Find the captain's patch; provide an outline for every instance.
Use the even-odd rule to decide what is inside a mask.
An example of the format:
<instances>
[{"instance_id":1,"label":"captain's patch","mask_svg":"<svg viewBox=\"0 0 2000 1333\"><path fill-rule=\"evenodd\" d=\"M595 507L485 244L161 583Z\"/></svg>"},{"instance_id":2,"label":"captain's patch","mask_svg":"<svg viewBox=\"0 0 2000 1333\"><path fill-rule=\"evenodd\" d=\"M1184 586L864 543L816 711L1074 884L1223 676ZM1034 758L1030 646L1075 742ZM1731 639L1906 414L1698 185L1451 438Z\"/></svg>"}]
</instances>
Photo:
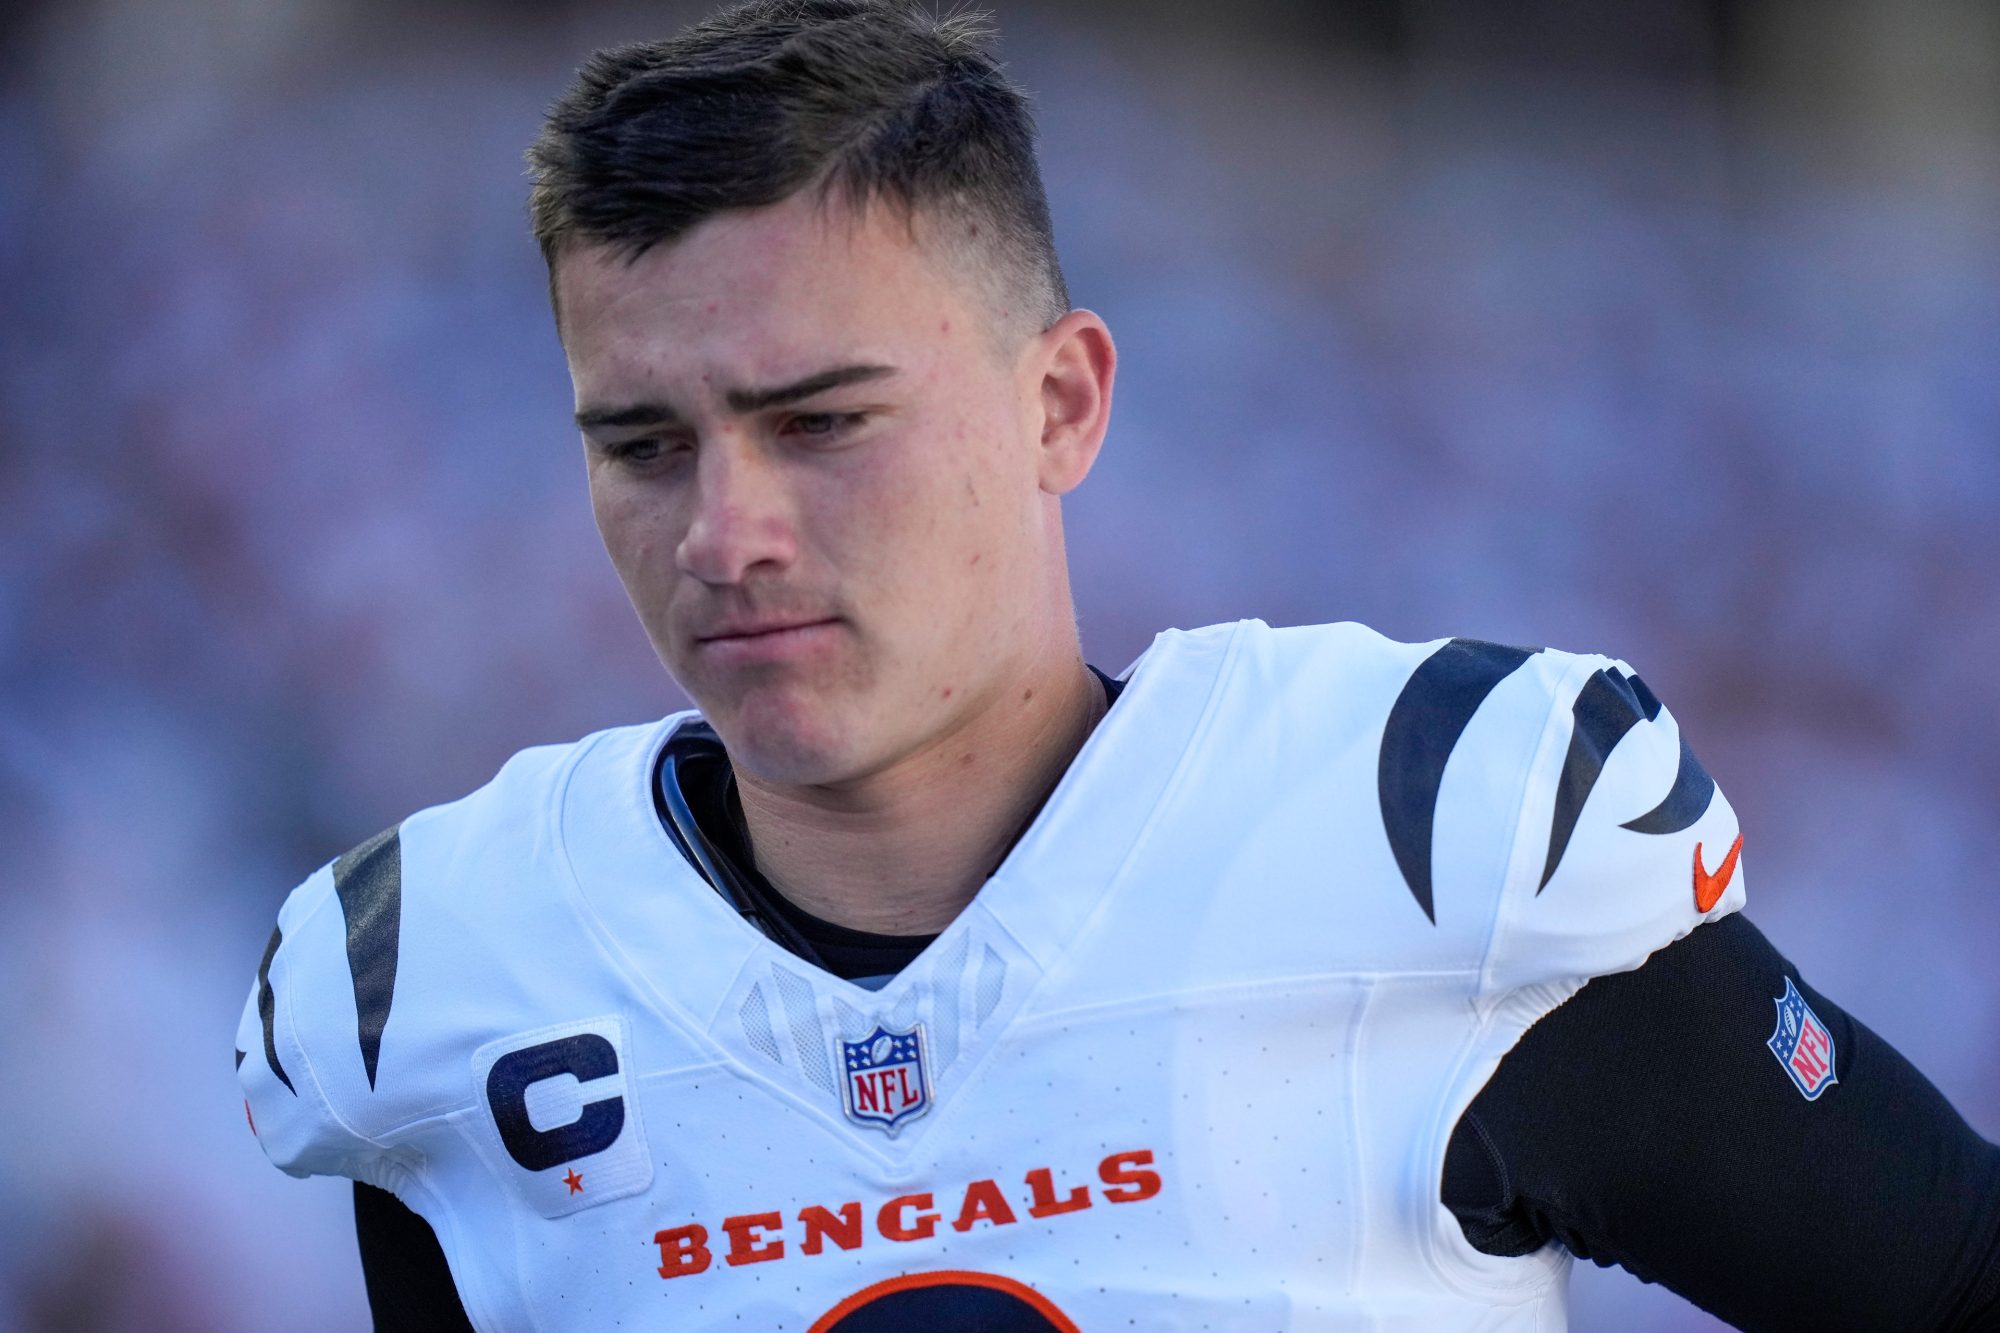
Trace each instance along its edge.
<instances>
[{"instance_id":1,"label":"captain's patch","mask_svg":"<svg viewBox=\"0 0 2000 1333\"><path fill-rule=\"evenodd\" d=\"M523 1198L545 1217L554 1218L641 1192L651 1185L652 1169L629 1063L629 1038L622 1018L607 1016L535 1030L487 1044L473 1054L473 1076L484 1101L489 1136L513 1163L504 1173Z\"/></svg>"}]
</instances>

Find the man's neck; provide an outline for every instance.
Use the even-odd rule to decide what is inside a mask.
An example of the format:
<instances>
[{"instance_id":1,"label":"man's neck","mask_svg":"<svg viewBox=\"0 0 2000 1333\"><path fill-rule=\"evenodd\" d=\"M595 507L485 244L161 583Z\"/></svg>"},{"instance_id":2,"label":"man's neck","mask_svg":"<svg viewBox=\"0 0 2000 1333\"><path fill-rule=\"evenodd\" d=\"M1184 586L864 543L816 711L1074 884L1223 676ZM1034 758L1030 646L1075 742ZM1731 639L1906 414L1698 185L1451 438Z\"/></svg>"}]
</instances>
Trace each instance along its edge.
<instances>
[{"instance_id":1,"label":"man's neck","mask_svg":"<svg viewBox=\"0 0 2000 1333\"><path fill-rule=\"evenodd\" d=\"M925 934L939 932L964 909L1036 813L1108 708L1103 688L1078 656L1073 656L1038 686L1006 693L963 728L866 780L835 789L790 787L756 782L739 771L739 790L758 870L785 896L816 916L852 928L886 934Z\"/></svg>"}]
</instances>

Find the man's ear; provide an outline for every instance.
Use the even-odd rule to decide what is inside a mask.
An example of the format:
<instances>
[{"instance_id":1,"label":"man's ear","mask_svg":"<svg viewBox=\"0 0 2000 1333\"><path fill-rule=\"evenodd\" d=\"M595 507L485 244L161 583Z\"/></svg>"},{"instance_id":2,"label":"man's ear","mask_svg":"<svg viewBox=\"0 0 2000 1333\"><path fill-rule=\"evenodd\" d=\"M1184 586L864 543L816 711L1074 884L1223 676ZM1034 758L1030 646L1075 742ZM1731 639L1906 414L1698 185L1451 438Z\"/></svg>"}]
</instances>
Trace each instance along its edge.
<instances>
[{"instance_id":1,"label":"man's ear","mask_svg":"<svg viewBox=\"0 0 2000 1333\"><path fill-rule=\"evenodd\" d=\"M1036 361L1043 368L1038 391L1042 422L1039 474L1041 489L1051 495L1064 495L1081 483L1091 468L1108 428L1117 358L1115 345L1106 323L1092 311L1075 309L1038 336Z\"/></svg>"}]
</instances>

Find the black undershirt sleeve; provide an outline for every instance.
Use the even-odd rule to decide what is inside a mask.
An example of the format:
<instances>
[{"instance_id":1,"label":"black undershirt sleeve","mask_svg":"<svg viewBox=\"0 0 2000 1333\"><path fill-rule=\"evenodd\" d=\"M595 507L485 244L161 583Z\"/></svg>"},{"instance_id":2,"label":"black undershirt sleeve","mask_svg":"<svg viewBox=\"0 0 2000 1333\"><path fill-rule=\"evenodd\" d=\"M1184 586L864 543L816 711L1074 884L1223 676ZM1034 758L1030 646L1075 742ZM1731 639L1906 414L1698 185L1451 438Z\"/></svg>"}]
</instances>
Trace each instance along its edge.
<instances>
[{"instance_id":1,"label":"black undershirt sleeve","mask_svg":"<svg viewBox=\"0 0 2000 1333\"><path fill-rule=\"evenodd\" d=\"M356 1228L369 1304L376 1333L453 1333L471 1330L439 1243L430 1225L389 1192L356 1181L353 1191Z\"/></svg>"},{"instance_id":2,"label":"black undershirt sleeve","mask_svg":"<svg viewBox=\"0 0 2000 1333\"><path fill-rule=\"evenodd\" d=\"M1601 1265L1618 1264L1743 1329L2000 1330L2000 1149L1975 1134L1938 1091L1889 1045L1805 983L1751 923L1738 915L1700 927L1632 972L1597 978L1533 1027L1503 1061L1461 1120L1448 1148L1442 1196L1474 1247L1498 1255L1523 1255L1553 1240ZM1833 1035L1837 1081L1808 1102L1767 1045L1788 976Z\"/></svg>"}]
</instances>

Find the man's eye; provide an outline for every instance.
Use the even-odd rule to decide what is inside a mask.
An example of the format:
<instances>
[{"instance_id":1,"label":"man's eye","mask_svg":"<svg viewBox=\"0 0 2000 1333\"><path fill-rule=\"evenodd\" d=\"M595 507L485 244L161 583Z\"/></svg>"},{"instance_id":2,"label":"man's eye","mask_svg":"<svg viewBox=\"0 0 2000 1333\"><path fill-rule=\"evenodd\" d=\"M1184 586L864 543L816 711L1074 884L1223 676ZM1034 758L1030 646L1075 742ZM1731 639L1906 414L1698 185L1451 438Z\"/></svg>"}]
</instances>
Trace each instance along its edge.
<instances>
[{"instance_id":1,"label":"man's eye","mask_svg":"<svg viewBox=\"0 0 2000 1333\"><path fill-rule=\"evenodd\" d=\"M655 437L642 437L608 445L605 452L616 461L631 464L648 464L658 462L672 454L671 442Z\"/></svg>"},{"instance_id":2,"label":"man's eye","mask_svg":"<svg viewBox=\"0 0 2000 1333\"><path fill-rule=\"evenodd\" d=\"M821 412L797 415L788 419L785 428L787 433L816 437L825 437L837 435L860 424L866 417L866 413L854 412L839 413L831 412Z\"/></svg>"}]
</instances>

